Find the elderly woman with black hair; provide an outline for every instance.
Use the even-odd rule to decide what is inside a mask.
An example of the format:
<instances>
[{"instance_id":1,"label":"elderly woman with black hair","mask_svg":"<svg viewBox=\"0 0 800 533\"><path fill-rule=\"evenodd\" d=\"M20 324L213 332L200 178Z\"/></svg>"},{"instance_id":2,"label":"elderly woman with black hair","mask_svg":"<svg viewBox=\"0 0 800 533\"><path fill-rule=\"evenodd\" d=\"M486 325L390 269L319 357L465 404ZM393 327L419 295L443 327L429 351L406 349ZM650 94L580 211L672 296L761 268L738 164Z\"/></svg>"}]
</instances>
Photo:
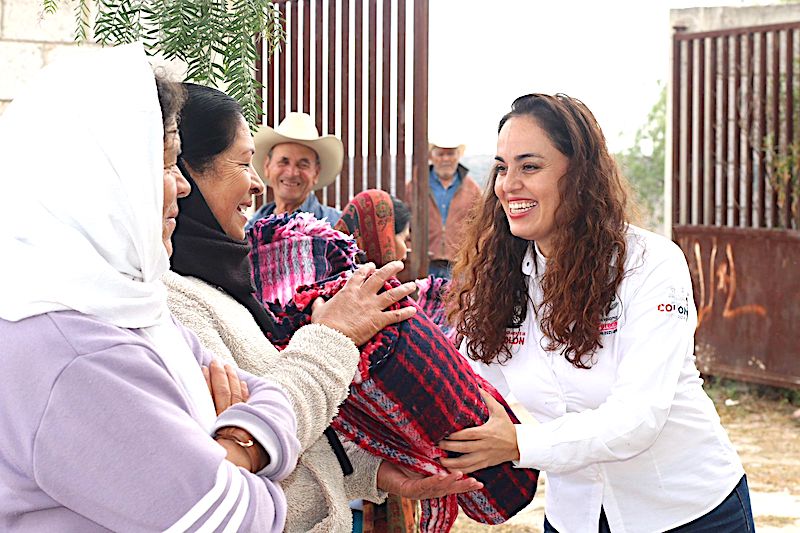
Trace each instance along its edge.
<instances>
[{"instance_id":1,"label":"elderly woman with black hair","mask_svg":"<svg viewBox=\"0 0 800 533\"><path fill-rule=\"evenodd\" d=\"M414 311L387 312L382 310L414 291L411 283L377 295L385 280L403 268L401 262L391 262L376 271L374 264L363 265L335 297L314 307L313 323L298 330L285 350L279 353L265 337L272 321L254 297L244 227L247 220L244 213L251 203L253 194L260 194L264 186L252 165L254 149L252 137L237 102L219 90L188 84L188 100L182 112L180 126L183 148L180 168L193 187L193 192L180 203L181 215L175 237L174 269L163 278L169 290L170 308L187 326L196 331L204 344L222 358L256 374L267 376L281 384L292 402L298 418L297 434L302 450L298 468L283 484L288 500L287 531L350 531L351 521L348 500L362 498L382 502L385 490L420 498L472 490L477 482L454 475L417 479L345 442L347 459L335 455L336 439L322 435L348 393L359 357L358 347L384 326L410 317ZM342 470L349 461L354 473L345 477Z\"/></svg>"},{"instance_id":2,"label":"elderly woman with black hair","mask_svg":"<svg viewBox=\"0 0 800 533\"><path fill-rule=\"evenodd\" d=\"M169 531L203 530L282 531L286 514L286 500L277 482L293 471L298 455L295 414L284 392L275 383L241 372L221 373L213 367L216 407L200 369L211 365L213 355L170 316L160 276L167 270L178 199L190 190L175 166L180 147L175 118L184 97L180 86L155 79L141 44L110 49L80 51L47 67L28 91L13 101L0 123L0 256L0 332L4 382L0 393L0 531Z\"/></svg>"}]
</instances>

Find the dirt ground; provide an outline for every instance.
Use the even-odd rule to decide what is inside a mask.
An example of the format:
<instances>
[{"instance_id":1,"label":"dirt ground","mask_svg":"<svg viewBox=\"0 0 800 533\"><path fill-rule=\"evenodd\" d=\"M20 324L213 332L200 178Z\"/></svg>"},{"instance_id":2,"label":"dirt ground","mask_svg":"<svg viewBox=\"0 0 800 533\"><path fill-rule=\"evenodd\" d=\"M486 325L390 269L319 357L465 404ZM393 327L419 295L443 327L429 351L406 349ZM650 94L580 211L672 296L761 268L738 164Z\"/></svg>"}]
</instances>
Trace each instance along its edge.
<instances>
[{"instance_id":1,"label":"dirt ground","mask_svg":"<svg viewBox=\"0 0 800 533\"><path fill-rule=\"evenodd\" d=\"M778 395L759 395L739 392L725 387L708 387L709 393L714 400L722 422L742 459L747 474L756 526L759 533L790 532L800 531L800 419L791 416L797 408ZM452 531L456 533L527 533L542 532L545 481L540 479L537 495L531 504L505 524L491 527L474 522L464 515L460 515Z\"/></svg>"}]
</instances>

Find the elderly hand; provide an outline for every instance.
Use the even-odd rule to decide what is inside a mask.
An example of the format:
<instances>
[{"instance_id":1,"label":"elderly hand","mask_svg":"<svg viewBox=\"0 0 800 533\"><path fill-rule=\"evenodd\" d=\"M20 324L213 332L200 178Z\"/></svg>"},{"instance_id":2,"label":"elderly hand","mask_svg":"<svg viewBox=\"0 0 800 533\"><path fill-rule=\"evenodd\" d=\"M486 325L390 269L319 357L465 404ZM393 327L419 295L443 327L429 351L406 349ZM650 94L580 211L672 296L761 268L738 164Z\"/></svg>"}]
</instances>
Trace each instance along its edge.
<instances>
[{"instance_id":1,"label":"elderly hand","mask_svg":"<svg viewBox=\"0 0 800 533\"><path fill-rule=\"evenodd\" d=\"M473 478L465 477L459 472L443 473L426 476L400 467L387 461L383 461L378 469L377 478L377 487L386 492L412 499L425 499L442 497L447 495L467 492L483 488L483 484Z\"/></svg>"},{"instance_id":2,"label":"elderly hand","mask_svg":"<svg viewBox=\"0 0 800 533\"><path fill-rule=\"evenodd\" d=\"M400 272L403 267L402 261L393 261L376 271L373 263L367 263L356 270L340 291L327 302L320 298L314 302L312 310L312 322L330 327L346 335L358 346L362 345L386 326L405 320L414 315L417 310L413 307L406 307L398 310L386 311L383 310L415 291L417 287L413 281L379 294L386 280Z\"/></svg>"},{"instance_id":3,"label":"elderly hand","mask_svg":"<svg viewBox=\"0 0 800 533\"><path fill-rule=\"evenodd\" d=\"M240 380L234 368L228 364L224 365L215 359L213 359L209 367L202 366L202 371L215 405L216 413L218 416L229 407L235 403L246 402L249 398L249 392L246 382Z\"/></svg>"},{"instance_id":4,"label":"elderly hand","mask_svg":"<svg viewBox=\"0 0 800 533\"><path fill-rule=\"evenodd\" d=\"M441 464L449 469L458 469L466 473L493 466L508 461L519 460L519 453L515 428L503 406L487 392L479 390L488 408L491 417L482 425L464 429L450 435L444 440L438 443L439 448L448 451L463 453L458 457L440 459Z\"/></svg>"}]
</instances>

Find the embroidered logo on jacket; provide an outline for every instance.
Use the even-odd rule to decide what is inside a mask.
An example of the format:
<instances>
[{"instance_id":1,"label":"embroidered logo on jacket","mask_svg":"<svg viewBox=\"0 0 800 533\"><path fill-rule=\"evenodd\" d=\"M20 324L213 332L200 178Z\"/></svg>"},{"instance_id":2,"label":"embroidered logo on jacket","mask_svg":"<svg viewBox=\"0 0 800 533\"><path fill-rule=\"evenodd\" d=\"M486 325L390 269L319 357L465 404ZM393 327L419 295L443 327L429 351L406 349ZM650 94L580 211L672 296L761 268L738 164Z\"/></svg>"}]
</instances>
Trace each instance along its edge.
<instances>
[{"instance_id":1,"label":"embroidered logo on jacket","mask_svg":"<svg viewBox=\"0 0 800 533\"><path fill-rule=\"evenodd\" d=\"M689 310L689 298L688 291L684 288L679 288L669 287L666 303L661 303L657 305L657 311L668 313L672 316L676 316L684 321L688 320Z\"/></svg>"},{"instance_id":2,"label":"embroidered logo on jacket","mask_svg":"<svg viewBox=\"0 0 800 533\"><path fill-rule=\"evenodd\" d=\"M507 345L525 345L526 332L518 330L506 330L505 343Z\"/></svg>"},{"instance_id":3,"label":"embroidered logo on jacket","mask_svg":"<svg viewBox=\"0 0 800 533\"><path fill-rule=\"evenodd\" d=\"M599 328L601 335L610 335L617 332L619 326L620 306L618 297L615 295L609 307L608 315L602 318L601 317Z\"/></svg>"}]
</instances>

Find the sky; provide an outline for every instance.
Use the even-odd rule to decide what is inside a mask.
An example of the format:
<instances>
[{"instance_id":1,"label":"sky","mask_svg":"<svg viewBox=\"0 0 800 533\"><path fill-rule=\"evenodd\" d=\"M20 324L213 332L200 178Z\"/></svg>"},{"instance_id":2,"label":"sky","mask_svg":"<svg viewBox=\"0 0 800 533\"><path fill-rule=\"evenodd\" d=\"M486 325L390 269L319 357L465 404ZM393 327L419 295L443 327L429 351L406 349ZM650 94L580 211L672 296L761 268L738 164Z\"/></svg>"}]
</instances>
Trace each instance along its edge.
<instances>
[{"instance_id":1,"label":"sky","mask_svg":"<svg viewBox=\"0 0 800 533\"><path fill-rule=\"evenodd\" d=\"M669 9L722 5L743 6L762 2L736 0L719 1L709 0L684 1L668 0L429 0L429 136L462 137L468 154L493 154L496 146L496 129L499 120L516 97L533 92L552 93L561 92L580 99L593 111L605 134L611 150L616 152L628 147L659 96L659 83L668 81L671 38Z\"/></svg>"}]
</instances>

